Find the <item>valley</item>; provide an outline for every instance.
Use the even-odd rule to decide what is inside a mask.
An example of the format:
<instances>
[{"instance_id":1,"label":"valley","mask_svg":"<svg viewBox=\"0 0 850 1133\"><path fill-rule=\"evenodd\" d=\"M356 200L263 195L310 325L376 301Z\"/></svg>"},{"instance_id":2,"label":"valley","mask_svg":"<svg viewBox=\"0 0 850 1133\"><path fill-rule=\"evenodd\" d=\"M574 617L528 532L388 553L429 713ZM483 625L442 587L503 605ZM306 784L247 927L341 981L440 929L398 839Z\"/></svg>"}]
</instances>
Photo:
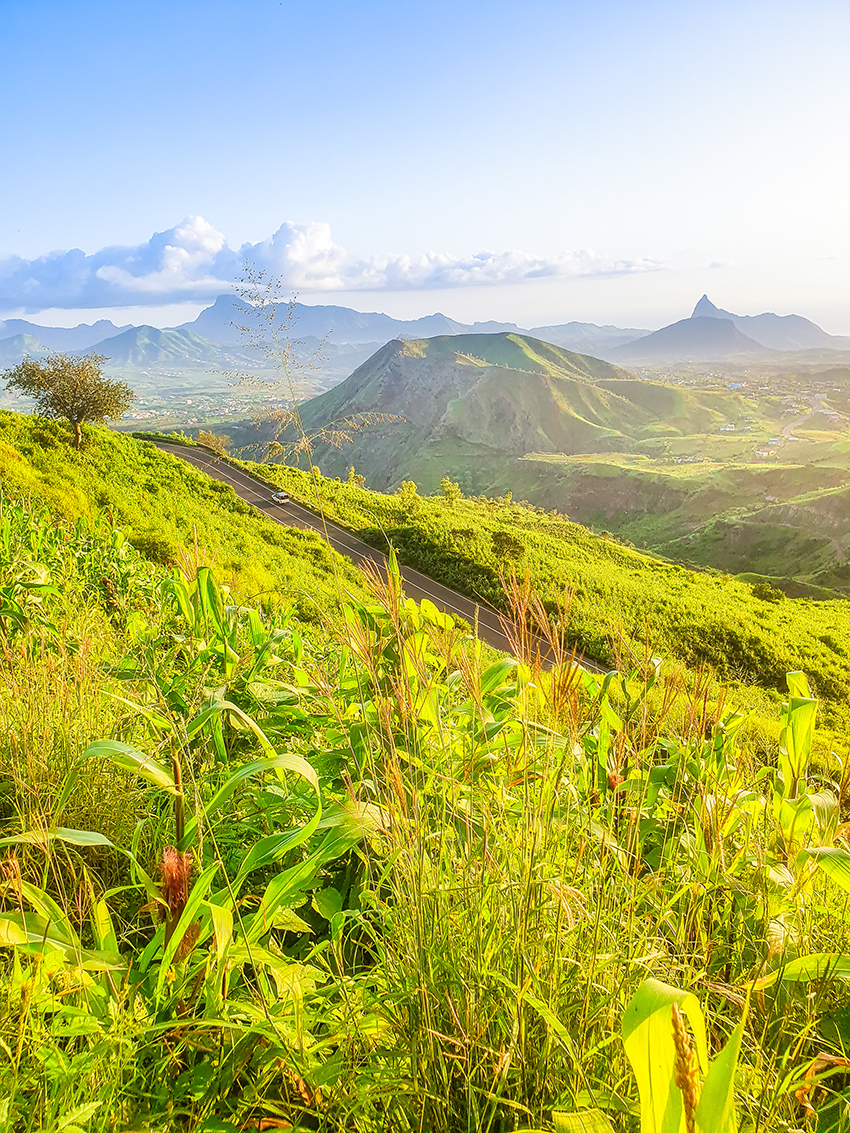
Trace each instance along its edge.
<instances>
[{"instance_id":1,"label":"valley","mask_svg":"<svg viewBox=\"0 0 850 1133\"><path fill-rule=\"evenodd\" d=\"M317 435L314 456L325 475L345 477L352 464L373 488L388 490L411 478L425 494L436 491L443 476L457 482L468 496L494 496L508 493L676 560L735 573L759 574L792 593L850 593L850 514L846 506L850 475L850 371L840 366L785 364L643 368L636 373L519 335L455 336L387 344L345 381L301 406L305 429ZM375 412L392 414L397 419L360 430L342 447L322 441L321 430L342 419ZM234 445L256 453L277 434L277 426L234 422L225 428Z\"/></svg>"}]
</instances>

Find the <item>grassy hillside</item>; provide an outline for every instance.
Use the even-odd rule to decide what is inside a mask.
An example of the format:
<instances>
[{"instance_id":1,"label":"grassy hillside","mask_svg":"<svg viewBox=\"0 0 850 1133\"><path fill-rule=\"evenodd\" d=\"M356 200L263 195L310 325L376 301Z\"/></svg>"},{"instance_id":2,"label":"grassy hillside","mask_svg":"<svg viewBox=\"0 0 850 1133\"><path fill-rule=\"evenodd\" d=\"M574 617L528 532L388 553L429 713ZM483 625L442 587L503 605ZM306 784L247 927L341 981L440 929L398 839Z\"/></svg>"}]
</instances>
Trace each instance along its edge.
<instances>
[{"instance_id":1,"label":"grassy hillside","mask_svg":"<svg viewBox=\"0 0 850 1133\"><path fill-rule=\"evenodd\" d=\"M210 562L217 577L231 586L237 597L298 602L302 615L336 605L339 584L358 589L359 573L313 534L281 527L238 499L230 487L216 482L144 441L103 429L87 429L85 446L78 454L68 447L66 426L0 411L0 480L5 490L39 499L65 520L93 519L103 511L129 531L129 540L154 562L170 563L195 556L196 544L200 549L201 561Z\"/></svg>"},{"instance_id":2,"label":"grassy hillside","mask_svg":"<svg viewBox=\"0 0 850 1133\"><path fill-rule=\"evenodd\" d=\"M632 660L642 658L648 645L652 653L675 656L692 668L708 665L726 680L773 691L778 700L785 674L794 663L805 669L827 706L827 718L840 730L850 724L850 603L840 601L789 600L769 586L760 590L729 576L690 570L603 538L559 514L501 499L461 499L449 507L442 497L419 498L412 508L400 495L378 493L321 476L321 505L328 514L378 546L393 543L405 561L437 579L496 606L505 604L500 574L513 569L529 572L534 589L552 610L567 587L572 595L567 631L570 642L606 664L622 656ZM306 472L277 465L253 466L256 471L315 506L314 487Z\"/></svg>"},{"instance_id":3,"label":"grassy hillside","mask_svg":"<svg viewBox=\"0 0 850 1133\"><path fill-rule=\"evenodd\" d=\"M850 949L845 913L850 856L840 843L847 779L810 767L816 706L799 676L784 720L794 753L765 768L735 713L706 704L705 687L629 669L603 680L565 665L544 673L530 659L489 661L453 621L386 588L354 601L322 640L290 611L232 605L203 566L174 576L133 551L105 510L71 524L62 514L74 465L56 444L43 455L65 472L51 484L36 449L18 456L56 508L51 514L6 491L0 502L0 837L0 1115L9 1133L139 1130L215 1133L285 1129L326 1133L510 1133L589 1128L603 1133L637 1133L653 1053L652 1095L676 1114L684 1105L674 1074L673 1003L682 1004L698 1045L704 1016L714 1065L711 1086L738 1115L736 1127L703 1106L696 1133L791 1133L805 1126L805 1103L817 1108L820 1129L842 1130L846 994L832 976ZM80 471L110 477L113 499L133 497L147 447L94 435ZM609 576L631 558L613 546L605 565Z\"/></svg>"},{"instance_id":4,"label":"grassy hillside","mask_svg":"<svg viewBox=\"0 0 850 1133\"><path fill-rule=\"evenodd\" d=\"M608 363L517 334L460 335L388 344L338 386L300 408L308 433L317 434L339 420L362 414L387 414L392 418L355 435L351 448L344 453L317 438L316 457L327 473L341 473L352 460L374 488L392 488L411 475L427 492L436 488L443 474L459 480L468 492L491 492L496 481L512 474L516 461L531 452L569 453L639 451L642 445L713 431L754 411L755 402L733 395L722 397L644 383ZM272 428L229 430L236 444L264 442L272 437Z\"/></svg>"}]
</instances>

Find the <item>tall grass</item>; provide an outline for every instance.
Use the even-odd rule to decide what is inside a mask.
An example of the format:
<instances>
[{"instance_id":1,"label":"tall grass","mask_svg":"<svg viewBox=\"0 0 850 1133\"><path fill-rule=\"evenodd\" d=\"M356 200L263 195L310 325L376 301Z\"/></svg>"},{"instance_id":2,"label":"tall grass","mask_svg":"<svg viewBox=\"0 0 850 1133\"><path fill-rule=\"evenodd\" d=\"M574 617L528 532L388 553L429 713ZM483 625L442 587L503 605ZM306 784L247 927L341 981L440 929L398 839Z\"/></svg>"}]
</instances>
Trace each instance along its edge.
<instances>
[{"instance_id":1,"label":"tall grass","mask_svg":"<svg viewBox=\"0 0 850 1133\"><path fill-rule=\"evenodd\" d=\"M20 501L4 501L0 676L3 882L0 886L0 1116L9 1130L234 1129L513 1131L562 1127L595 1111L620 1133L657 1133L639 1113L640 1066L629 1061L620 1026L648 977L694 993L706 1009L712 1055L746 1019L736 1085L742 1127L760 1133L799 1129L811 1105L827 1128L842 1128L846 996L832 975L850 969L843 886L850 877L842 815L847 782L840 766L812 768L815 703L801 675L791 677L778 766L767 766L750 750L742 716L709 699L706 684L680 681L646 654L602 677L582 670L570 660L569 608L550 611L510 578L504 602L518 657L496 659L452 618L405 598L394 560L387 578L369 577L320 634L288 611L234 603L199 557L171 572L149 565L111 523L60 525ZM527 623L552 640L558 663L547 670L528 647Z\"/></svg>"}]
</instances>

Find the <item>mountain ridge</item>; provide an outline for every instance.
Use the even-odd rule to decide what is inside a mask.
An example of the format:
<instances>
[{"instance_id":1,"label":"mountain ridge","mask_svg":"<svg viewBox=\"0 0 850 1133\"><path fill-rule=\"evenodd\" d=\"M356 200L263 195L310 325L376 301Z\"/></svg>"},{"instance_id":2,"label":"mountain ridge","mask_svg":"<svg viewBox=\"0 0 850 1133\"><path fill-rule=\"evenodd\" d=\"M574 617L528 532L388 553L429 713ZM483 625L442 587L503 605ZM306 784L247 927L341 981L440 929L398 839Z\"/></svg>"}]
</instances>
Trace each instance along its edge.
<instances>
[{"instance_id":1,"label":"mountain ridge","mask_svg":"<svg viewBox=\"0 0 850 1133\"><path fill-rule=\"evenodd\" d=\"M741 332L730 319L692 316L662 328L640 339L616 348L609 353L611 358L625 362L656 361L699 361L725 358L731 355L749 353L768 353L767 349L760 343Z\"/></svg>"},{"instance_id":2,"label":"mountain ridge","mask_svg":"<svg viewBox=\"0 0 850 1133\"><path fill-rule=\"evenodd\" d=\"M77 351L90 349L131 328L130 324L118 328L111 320L101 319L92 324L82 324L69 328L42 326L23 319L14 318L0 321L0 340L6 341L11 337L25 335L36 339L41 345L49 350L66 351Z\"/></svg>"},{"instance_id":3,"label":"mountain ridge","mask_svg":"<svg viewBox=\"0 0 850 1133\"><path fill-rule=\"evenodd\" d=\"M786 351L813 349L820 347L847 348L850 344L850 337L830 335L810 320L795 314L780 316L768 311L754 316L741 316L716 307L705 293L695 306L691 318L712 318L731 321L738 330L768 349Z\"/></svg>"}]
</instances>

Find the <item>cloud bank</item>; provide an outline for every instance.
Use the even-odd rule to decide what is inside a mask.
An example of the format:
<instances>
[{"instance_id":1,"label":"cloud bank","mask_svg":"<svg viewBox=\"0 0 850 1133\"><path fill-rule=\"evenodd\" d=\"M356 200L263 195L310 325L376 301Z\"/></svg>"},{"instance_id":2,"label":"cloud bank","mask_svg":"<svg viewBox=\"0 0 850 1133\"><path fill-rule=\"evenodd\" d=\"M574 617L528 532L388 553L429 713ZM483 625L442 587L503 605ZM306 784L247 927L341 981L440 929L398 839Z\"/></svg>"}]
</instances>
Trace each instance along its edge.
<instances>
[{"instance_id":1,"label":"cloud bank","mask_svg":"<svg viewBox=\"0 0 850 1133\"><path fill-rule=\"evenodd\" d=\"M172 229L153 235L147 242L133 247L110 246L88 256L79 249L52 253L29 261L13 256L0 259L0 308L39 311L48 308L92 308L149 305L208 300L231 288L246 260L279 278L283 287L297 291L381 291L422 290L517 282L536 278L604 276L656 270L664 265L653 259L617 260L586 249L547 257L519 251L484 251L463 258L435 251L419 255L376 256L358 261L333 241L328 224L313 222L302 225L286 222L268 239L232 250L221 231L201 217L191 216Z\"/></svg>"}]
</instances>

